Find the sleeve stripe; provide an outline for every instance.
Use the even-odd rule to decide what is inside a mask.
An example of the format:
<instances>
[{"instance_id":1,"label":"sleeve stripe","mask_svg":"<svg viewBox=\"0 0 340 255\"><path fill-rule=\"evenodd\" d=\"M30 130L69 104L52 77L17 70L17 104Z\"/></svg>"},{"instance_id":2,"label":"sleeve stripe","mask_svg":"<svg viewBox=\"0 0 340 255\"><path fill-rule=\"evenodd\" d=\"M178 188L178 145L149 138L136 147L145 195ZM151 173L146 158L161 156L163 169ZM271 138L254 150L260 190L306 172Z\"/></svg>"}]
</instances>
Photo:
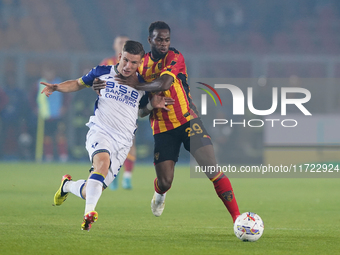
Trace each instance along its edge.
<instances>
[{"instance_id":1,"label":"sleeve stripe","mask_svg":"<svg viewBox=\"0 0 340 255\"><path fill-rule=\"evenodd\" d=\"M79 80L80 84L87 87L92 87L89 85L85 84L85 83L82 78L77 79Z\"/></svg>"},{"instance_id":2,"label":"sleeve stripe","mask_svg":"<svg viewBox=\"0 0 340 255\"><path fill-rule=\"evenodd\" d=\"M176 75L169 71L164 71L166 72L163 72L159 75L161 76L165 74L171 75L174 79L175 82L177 78Z\"/></svg>"}]
</instances>

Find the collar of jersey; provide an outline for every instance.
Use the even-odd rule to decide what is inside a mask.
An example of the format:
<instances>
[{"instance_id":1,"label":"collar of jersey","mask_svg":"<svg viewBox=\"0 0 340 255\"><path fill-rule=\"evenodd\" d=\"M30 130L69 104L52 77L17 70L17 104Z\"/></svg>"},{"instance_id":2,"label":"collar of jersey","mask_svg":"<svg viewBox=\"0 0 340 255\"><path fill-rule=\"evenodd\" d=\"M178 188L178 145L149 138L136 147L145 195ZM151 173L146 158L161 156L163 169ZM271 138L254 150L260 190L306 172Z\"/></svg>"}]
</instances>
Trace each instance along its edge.
<instances>
[{"instance_id":1,"label":"collar of jersey","mask_svg":"<svg viewBox=\"0 0 340 255\"><path fill-rule=\"evenodd\" d=\"M151 51L148 53L150 53L150 57L153 62L158 62L162 59L163 59L167 56L169 51L164 55L164 57L158 59L154 59L152 56Z\"/></svg>"},{"instance_id":2,"label":"collar of jersey","mask_svg":"<svg viewBox=\"0 0 340 255\"><path fill-rule=\"evenodd\" d=\"M115 66L114 64L114 69L117 75L120 74L117 68L119 63L118 62Z\"/></svg>"}]
</instances>

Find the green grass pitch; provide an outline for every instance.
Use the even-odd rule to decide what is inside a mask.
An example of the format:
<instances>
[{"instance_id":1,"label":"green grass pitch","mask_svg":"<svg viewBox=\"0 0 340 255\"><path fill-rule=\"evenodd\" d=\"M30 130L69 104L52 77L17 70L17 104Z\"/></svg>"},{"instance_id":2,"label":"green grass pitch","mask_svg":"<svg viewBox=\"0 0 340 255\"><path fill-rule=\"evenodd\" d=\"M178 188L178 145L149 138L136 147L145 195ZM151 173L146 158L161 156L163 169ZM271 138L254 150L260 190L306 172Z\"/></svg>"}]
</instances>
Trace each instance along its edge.
<instances>
[{"instance_id":1,"label":"green grass pitch","mask_svg":"<svg viewBox=\"0 0 340 255\"><path fill-rule=\"evenodd\" d=\"M61 207L52 206L54 194L60 184L61 176L67 173L72 175L73 179L87 178L89 164L36 164L32 163L18 164L1 163L0 196L0 254L45 254L83 254L214 254L340 254L340 179L231 179L241 212L250 211L258 213L265 223L264 233L260 240L254 243L242 242L235 237L231 217L215 193L211 183L206 179L190 179L189 167L181 166L176 167L174 183L167 196L165 209L162 216L157 218L151 213L150 204L153 193L153 181L155 177L153 165L136 165L133 180L133 190L124 190L120 188L116 191L105 190L96 208L99 214L98 220L93 226L90 232L80 230L84 209L84 201L73 195L69 196L66 202Z\"/></svg>"}]
</instances>

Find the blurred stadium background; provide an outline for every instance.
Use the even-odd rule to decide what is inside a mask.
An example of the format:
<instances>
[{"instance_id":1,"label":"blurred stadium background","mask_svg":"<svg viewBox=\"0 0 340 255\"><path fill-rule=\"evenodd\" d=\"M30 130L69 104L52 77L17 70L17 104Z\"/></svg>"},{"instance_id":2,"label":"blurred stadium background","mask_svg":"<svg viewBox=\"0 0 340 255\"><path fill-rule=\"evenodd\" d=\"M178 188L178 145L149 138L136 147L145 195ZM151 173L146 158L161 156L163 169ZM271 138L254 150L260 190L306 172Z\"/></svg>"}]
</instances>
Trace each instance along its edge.
<instances>
[{"instance_id":1,"label":"blurred stadium background","mask_svg":"<svg viewBox=\"0 0 340 255\"><path fill-rule=\"evenodd\" d=\"M340 1L334 0L219 0L197 1L111 0L70 0L0 0L0 160L35 160L37 125L37 104L38 82L46 68L53 71L61 80L78 78L105 58L113 55L112 42L115 36L123 34L143 43L145 50L150 50L147 41L149 23L158 20L163 20L169 24L172 30L171 45L181 51L186 59L189 77L200 78L254 78L259 79L286 78L293 82L300 78L318 78L337 79L340 75ZM54 161L88 161L84 145L87 128L85 124L92 113L95 94L91 89L64 96L65 111L57 126L58 139L67 143L66 157L59 158L55 155ZM268 155L275 144L265 143L262 130L251 133L240 129L237 137L246 139L235 140L240 146L235 146L235 141L222 145L226 161L257 163L264 161L263 155ZM334 120L339 117L340 101L340 86L335 82L327 85L316 83L310 89L315 95L323 97L324 101L316 100L309 102L314 114L320 114ZM138 162L152 162L153 139L147 118L139 122L139 129L137 133L137 148ZM328 141L315 139L316 143L306 144L318 150L325 147L337 152L340 140L335 130L329 131L325 130L330 133ZM182 161L189 161L188 154L183 154ZM261 100L271 102L271 97L262 97ZM335 160L337 156L330 156L329 160ZM302 144L295 144L298 148Z\"/></svg>"}]
</instances>

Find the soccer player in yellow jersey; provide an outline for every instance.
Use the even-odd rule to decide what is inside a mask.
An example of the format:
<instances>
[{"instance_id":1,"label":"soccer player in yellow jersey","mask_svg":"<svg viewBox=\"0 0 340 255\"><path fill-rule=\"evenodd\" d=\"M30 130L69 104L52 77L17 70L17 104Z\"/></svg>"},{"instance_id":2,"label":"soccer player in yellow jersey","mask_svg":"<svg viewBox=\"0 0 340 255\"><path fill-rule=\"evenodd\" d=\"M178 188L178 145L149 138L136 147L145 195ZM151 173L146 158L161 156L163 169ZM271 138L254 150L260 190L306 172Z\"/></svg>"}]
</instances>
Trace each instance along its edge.
<instances>
[{"instance_id":1,"label":"soccer player in yellow jersey","mask_svg":"<svg viewBox=\"0 0 340 255\"><path fill-rule=\"evenodd\" d=\"M183 55L176 49L170 47L170 27L164 22L158 21L150 24L148 41L151 47L151 51L145 54L138 71L145 81L145 83L138 83L136 76L132 76L124 82L141 90L145 90L154 93L160 92L167 97L173 98L176 102L168 108L171 110L167 112L160 109L153 109L150 104L140 110L139 116L145 116L150 114L150 121L154 137L154 161L157 178L154 181L154 186L155 192L151 202L151 207L152 211L155 216L160 216L164 209L166 193L171 187L174 175L175 164L178 160L181 143L192 154L200 166L216 166L217 164L212 143L210 137L199 118L197 110L190 95L190 89L187 80L186 66ZM206 173L207 177L212 181L217 194L225 205L234 221L240 214L239 210L230 181L222 172L216 173ZM106 86L99 81L94 83L94 89L98 89Z\"/></svg>"},{"instance_id":2,"label":"soccer player in yellow jersey","mask_svg":"<svg viewBox=\"0 0 340 255\"><path fill-rule=\"evenodd\" d=\"M122 187L125 189L132 189L132 187L131 180L135 162L136 160L136 149L135 140L134 138L133 143L133 144L126 159L124 163L124 170L122 183ZM118 62L118 56L121 52L125 43L130 38L124 35L119 35L121 36L118 36L114 39L112 47L115 52L115 55L109 58L106 58L101 61L99 65L105 65L107 66L112 65L116 65ZM110 185L109 188L112 190L116 190L118 187L118 180L119 174Z\"/></svg>"}]
</instances>

